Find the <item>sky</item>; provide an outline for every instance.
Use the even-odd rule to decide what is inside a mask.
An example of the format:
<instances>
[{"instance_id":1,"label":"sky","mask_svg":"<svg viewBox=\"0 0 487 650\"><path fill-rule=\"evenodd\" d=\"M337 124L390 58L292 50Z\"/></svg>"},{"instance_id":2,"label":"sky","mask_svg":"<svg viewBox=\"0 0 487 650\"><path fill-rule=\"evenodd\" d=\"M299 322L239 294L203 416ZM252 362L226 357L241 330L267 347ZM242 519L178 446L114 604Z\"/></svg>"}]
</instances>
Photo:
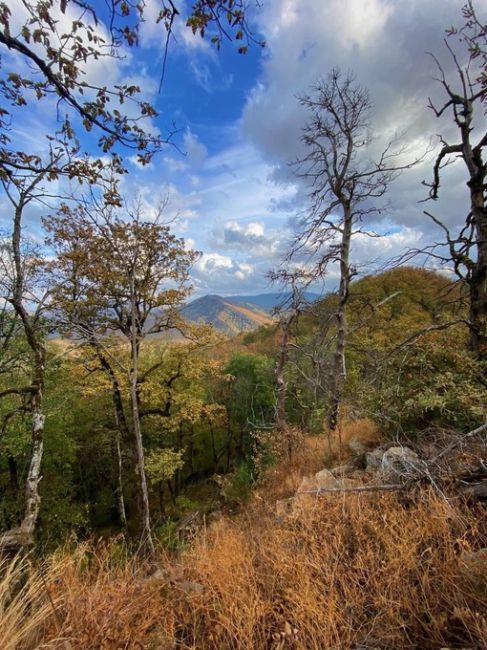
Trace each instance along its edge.
<instances>
[{"instance_id":1,"label":"sky","mask_svg":"<svg viewBox=\"0 0 487 650\"><path fill-rule=\"evenodd\" d=\"M173 229L201 254L192 271L195 294L254 294L272 290L265 273L280 266L301 216L307 211L307 190L290 163L303 153L301 136L307 117L297 98L336 66L355 73L358 82L369 89L374 108L372 117L377 146L400 133L411 159L431 148L421 164L404 173L389 190L388 205L369 227L384 236L377 239L358 235L352 246L352 258L363 274L374 270L405 250L438 240L440 233L422 211L430 209L452 226L464 220L466 201L465 173L460 162L445 170L441 200L432 205L419 202L428 194L421 181L430 179L434 152L438 150L438 133L451 134L451 119L437 120L428 106L428 96L440 103L443 96L439 84L432 79L438 71L428 51L437 54L448 72L453 69L443 42L448 26L461 24L461 0L262 0L257 7L249 0L249 20L256 35L266 41L265 49L253 44L246 55L238 55L235 43L224 42L220 52L179 23L169 49L166 73L159 93L164 48L160 28L152 19L158 14L157 0L146 0L147 21L141 30L140 47L130 49L120 61L107 59L90 64L89 79L105 83L136 82L160 113L150 127L164 134L175 125L178 130L175 141L143 168L127 154L128 175L124 178L122 188L128 200L140 195L149 215L160 199L168 198L168 218L174 218ZM55 120L55 111L48 112L45 102L17 119L13 136L20 146L35 146L48 121ZM22 17L21 0L6 0L20 24ZM335 288L336 270L331 269L323 290ZM34 215L29 226L32 236L41 236ZM21 65L16 59L6 57L4 67ZM486 126L476 123L476 133Z\"/></svg>"}]
</instances>

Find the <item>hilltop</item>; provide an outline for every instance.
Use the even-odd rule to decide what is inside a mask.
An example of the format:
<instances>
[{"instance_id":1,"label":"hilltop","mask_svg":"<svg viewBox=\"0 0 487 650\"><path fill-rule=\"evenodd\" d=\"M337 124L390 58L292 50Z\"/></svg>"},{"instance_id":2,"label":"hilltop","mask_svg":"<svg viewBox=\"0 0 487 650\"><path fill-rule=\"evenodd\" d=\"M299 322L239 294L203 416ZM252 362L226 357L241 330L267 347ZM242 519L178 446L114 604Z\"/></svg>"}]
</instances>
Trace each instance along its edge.
<instances>
[{"instance_id":1,"label":"hilltop","mask_svg":"<svg viewBox=\"0 0 487 650\"><path fill-rule=\"evenodd\" d=\"M185 306L182 311L183 316L189 320L195 322L212 324L215 328L229 335L233 335L254 330L261 326L273 324L272 310L281 305L286 305L288 293L269 293L252 296L246 295L239 295L224 297L214 294L206 295L192 301ZM318 299L318 295L307 291L305 295L307 301L311 303Z\"/></svg>"}]
</instances>

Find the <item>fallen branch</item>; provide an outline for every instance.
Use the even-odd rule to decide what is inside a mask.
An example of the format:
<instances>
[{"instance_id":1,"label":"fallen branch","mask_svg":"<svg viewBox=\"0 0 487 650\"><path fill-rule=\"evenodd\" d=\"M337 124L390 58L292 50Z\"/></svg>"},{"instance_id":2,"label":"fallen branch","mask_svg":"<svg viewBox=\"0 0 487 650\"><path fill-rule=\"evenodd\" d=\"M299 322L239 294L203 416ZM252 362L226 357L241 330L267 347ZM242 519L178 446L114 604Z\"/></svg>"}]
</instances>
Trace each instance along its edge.
<instances>
[{"instance_id":1,"label":"fallen branch","mask_svg":"<svg viewBox=\"0 0 487 650\"><path fill-rule=\"evenodd\" d=\"M299 496L305 494L313 494L318 495L329 493L352 492L362 492L385 491L396 491L404 488L405 484L387 484L385 485L371 485L351 487L318 488L315 490L308 490L298 491L295 496Z\"/></svg>"},{"instance_id":2,"label":"fallen branch","mask_svg":"<svg viewBox=\"0 0 487 650\"><path fill-rule=\"evenodd\" d=\"M435 457L428 461L428 464L432 464L439 460L439 459L458 446L462 444L467 440L480 434L487 430L487 422L482 425L466 434L458 437L455 441L446 447Z\"/></svg>"}]
</instances>

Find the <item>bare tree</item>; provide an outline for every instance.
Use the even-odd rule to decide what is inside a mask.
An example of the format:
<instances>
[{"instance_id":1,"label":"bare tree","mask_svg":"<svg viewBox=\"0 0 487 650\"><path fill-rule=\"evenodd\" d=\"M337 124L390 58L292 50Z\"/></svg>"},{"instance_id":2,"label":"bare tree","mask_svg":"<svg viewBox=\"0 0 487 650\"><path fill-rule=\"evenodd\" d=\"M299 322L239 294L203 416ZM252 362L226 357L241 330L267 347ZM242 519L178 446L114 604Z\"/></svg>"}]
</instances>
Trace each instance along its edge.
<instances>
[{"instance_id":1,"label":"bare tree","mask_svg":"<svg viewBox=\"0 0 487 650\"><path fill-rule=\"evenodd\" d=\"M404 148L397 147L397 140L390 141L376 159L370 159L370 149L373 139L370 130L372 104L366 89L357 84L352 74L343 75L339 69L334 69L326 80L318 82L313 88L311 94L302 96L300 102L311 114L302 138L307 152L297 163L299 176L307 180L311 186L309 195L311 206L309 213L302 221L301 230L292 252L308 248L318 256L317 271L324 275L331 265L338 264L340 277L335 315L336 329L336 341L329 426L331 430L336 429L346 372L345 352L347 339L347 322L346 312L350 284L357 271L350 258L352 240L359 232L372 237L378 235L362 227L364 218L379 212L385 206L376 204L386 193L390 184L401 171L414 165L417 161L401 164L399 157L405 153Z\"/></svg>"},{"instance_id":2,"label":"bare tree","mask_svg":"<svg viewBox=\"0 0 487 650\"><path fill-rule=\"evenodd\" d=\"M445 97L444 102L437 107L430 98L429 105L438 118L451 117L456 127L458 139L452 143L440 135L441 149L435 160L432 181L428 183L430 199L437 200L440 195L440 185L443 169L449 164L460 161L464 164L470 204L464 221L458 232L453 232L440 218L429 212L425 212L442 230L446 238L447 254L441 254L436 246L429 252L442 261L451 264L458 278L466 285L469 298L469 319L470 347L475 356L482 361L487 360L487 164L484 160L484 153L487 146L487 134L482 103L486 100L487 23L481 21L474 9L473 2L469 1L464 7L465 25L459 30L450 30L450 35L456 35L463 51L455 52L448 37L444 42L448 55L453 62L456 78L448 80L442 62L432 54L440 75L436 80L442 87Z\"/></svg>"}]
</instances>

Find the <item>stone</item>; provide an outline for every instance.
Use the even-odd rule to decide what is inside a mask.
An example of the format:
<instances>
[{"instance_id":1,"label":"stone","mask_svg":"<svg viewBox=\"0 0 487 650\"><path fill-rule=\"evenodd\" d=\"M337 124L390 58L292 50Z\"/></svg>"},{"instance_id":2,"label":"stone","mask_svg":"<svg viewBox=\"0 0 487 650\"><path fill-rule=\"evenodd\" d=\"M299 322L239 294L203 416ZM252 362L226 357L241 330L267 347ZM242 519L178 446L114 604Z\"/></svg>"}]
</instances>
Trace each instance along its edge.
<instances>
[{"instance_id":1,"label":"stone","mask_svg":"<svg viewBox=\"0 0 487 650\"><path fill-rule=\"evenodd\" d=\"M380 471L384 479L396 481L400 479L417 478L421 473L422 467L422 463L417 454L411 448L400 446L390 447L390 448L383 453Z\"/></svg>"},{"instance_id":2,"label":"stone","mask_svg":"<svg viewBox=\"0 0 487 650\"><path fill-rule=\"evenodd\" d=\"M382 462L384 451L379 449L375 449L372 451L366 453L365 458L366 467L366 471L373 472L380 471L382 466Z\"/></svg>"},{"instance_id":3,"label":"stone","mask_svg":"<svg viewBox=\"0 0 487 650\"><path fill-rule=\"evenodd\" d=\"M331 471L327 469L324 469L319 472L315 474L315 480L319 488L334 488L339 486L339 482L337 478L333 475Z\"/></svg>"},{"instance_id":4,"label":"stone","mask_svg":"<svg viewBox=\"0 0 487 650\"><path fill-rule=\"evenodd\" d=\"M188 581L182 581L175 584L175 586L188 595L201 595L204 591L204 586L200 583Z\"/></svg>"},{"instance_id":5,"label":"stone","mask_svg":"<svg viewBox=\"0 0 487 650\"><path fill-rule=\"evenodd\" d=\"M343 465L332 468L331 471L330 469L332 475L337 478L339 478L353 474L355 472L355 468L353 466L349 465Z\"/></svg>"},{"instance_id":6,"label":"stone","mask_svg":"<svg viewBox=\"0 0 487 650\"><path fill-rule=\"evenodd\" d=\"M350 450L353 454L357 456L361 456L365 454L367 450L367 448L363 441L357 436L353 436L348 442L348 446Z\"/></svg>"},{"instance_id":7,"label":"stone","mask_svg":"<svg viewBox=\"0 0 487 650\"><path fill-rule=\"evenodd\" d=\"M280 500L276 501L276 514L277 518L281 520L289 516L292 512L294 498L287 498L289 499Z\"/></svg>"},{"instance_id":8,"label":"stone","mask_svg":"<svg viewBox=\"0 0 487 650\"><path fill-rule=\"evenodd\" d=\"M306 477L305 475L302 480L300 485L297 491L298 494L304 492L306 492L310 490L316 490L319 486L315 478Z\"/></svg>"},{"instance_id":9,"label":"stone","mask_svg":"<svg viewBox=\"0 0 487 650\"><path fill-rule=\"evenodd\" d=\"M476 551L465 553L460 557L460 566L462 575L472 588L473 588L484 593L487 587L487 548L483 548Z\"/></svg>"}]
</instances>

